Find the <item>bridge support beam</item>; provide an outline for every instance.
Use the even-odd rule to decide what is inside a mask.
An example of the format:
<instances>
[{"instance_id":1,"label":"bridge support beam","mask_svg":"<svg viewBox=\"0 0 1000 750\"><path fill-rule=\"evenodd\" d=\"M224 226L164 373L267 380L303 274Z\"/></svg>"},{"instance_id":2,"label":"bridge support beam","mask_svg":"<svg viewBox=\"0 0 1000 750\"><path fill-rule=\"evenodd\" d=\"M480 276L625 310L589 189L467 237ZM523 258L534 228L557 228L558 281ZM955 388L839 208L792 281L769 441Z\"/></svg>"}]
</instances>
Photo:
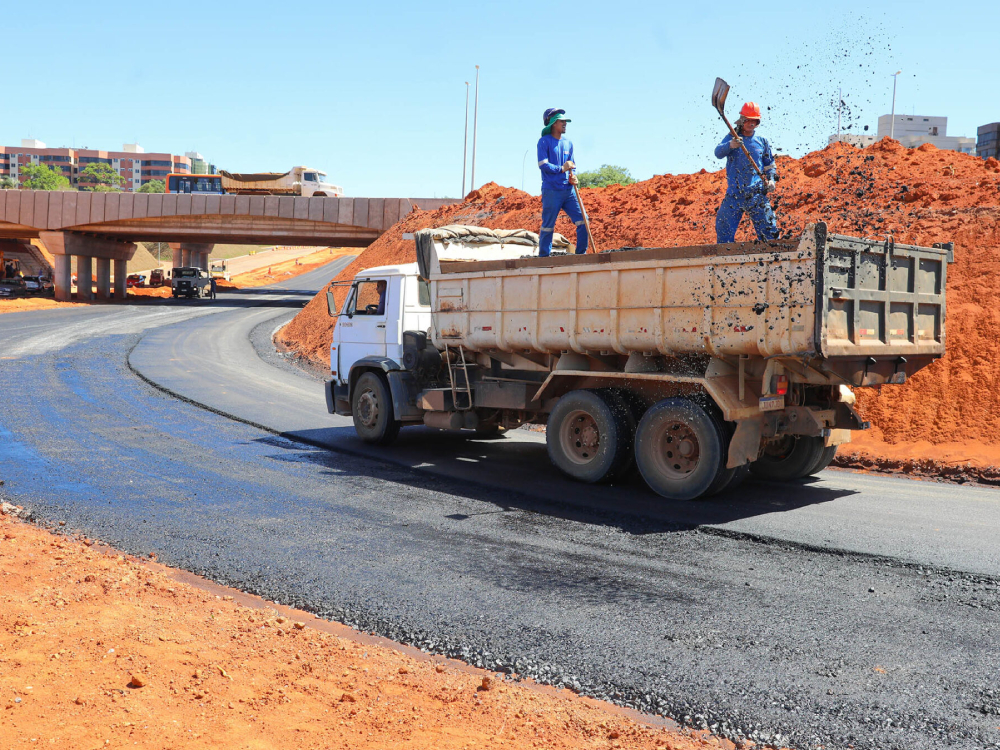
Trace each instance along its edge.
<instances>
[{"instance_id":1,"label":"bridge support beam","mask_svg":"<svg viewBox=\"0 0 1000 750\"><path fill-rule=\"evenodd\" d=\"M115 259L113 262L113 269L114 283L113 292L116 299L123 301L127 299L127 260Z\"/></svg>"},{"instance_id":2,"label":"bridge support beam","mask_svg":"<svg viewBox=\"0 0 1000 750\"><path fill-rule=\"evenodd\" d=\"M67 255L58 255L54 257L54 275L53 279L55 299L61 301L69 301L71 298L71 293L72 257Z\"/></svg>"},{"instance_id":3,"label":"bridge support beam","mask_svg":"<svg viewBox=\"0 0 1000 750\"><path fill-rule=\"evenodd\" d=\"M90 299L91 291L91 277L90 258L97 258L98 293L103 292L105 298L110 297L110 262L114 260L129 261L133 256L137 247L134 243L118 241L94 236L60 231L40 231L39 236L45 246L55 258L57 274L65 273L66 283L62 292L56 283L56 300L69 301L69 273L65 266L69 265L72 256L78 256L78 291L83 293L82 299Z\"/></svg>"},{"instance_id":4,"label":"bridge support beam","mask_svg":"<svg viewBox=\"0 0 1000 750\"><path fill-rule=\"evenodd\" d=\"M77 301L89 301L94 299L92 277L94 272L93 265L93 259L88 254L87 256L77 256Z\"/></svg>"},{"instance_id":5,"label":"bridge support beam","mask_svg":"<svg viewBox=\"0 0 1000 750\"><path fill-rule=\"evenodd\" d=\"M111 299L111 259L99 257L95 259L97 284L97 299L105 301Z\"/></svg>"}]
</instances>

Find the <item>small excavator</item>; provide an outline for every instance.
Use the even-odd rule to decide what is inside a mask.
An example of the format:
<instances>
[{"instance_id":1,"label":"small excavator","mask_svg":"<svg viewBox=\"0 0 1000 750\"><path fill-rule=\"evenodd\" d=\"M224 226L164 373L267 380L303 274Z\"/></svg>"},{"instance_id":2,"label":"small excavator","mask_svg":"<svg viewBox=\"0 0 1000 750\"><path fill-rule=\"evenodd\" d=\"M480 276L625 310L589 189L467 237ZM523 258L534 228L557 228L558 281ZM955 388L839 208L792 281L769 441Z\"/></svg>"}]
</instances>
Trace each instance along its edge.
<instances>
[{"instance_id":1,"label":"small excavator","mask_svg":"<svg viewBox=\"0 0 1000 750\"><path fill-rule=\"evenodd\" d=\"M17 259L6 259L4 251L0 246L0 280L20 276L20 261Z\"/></svg>"}]
</instances>

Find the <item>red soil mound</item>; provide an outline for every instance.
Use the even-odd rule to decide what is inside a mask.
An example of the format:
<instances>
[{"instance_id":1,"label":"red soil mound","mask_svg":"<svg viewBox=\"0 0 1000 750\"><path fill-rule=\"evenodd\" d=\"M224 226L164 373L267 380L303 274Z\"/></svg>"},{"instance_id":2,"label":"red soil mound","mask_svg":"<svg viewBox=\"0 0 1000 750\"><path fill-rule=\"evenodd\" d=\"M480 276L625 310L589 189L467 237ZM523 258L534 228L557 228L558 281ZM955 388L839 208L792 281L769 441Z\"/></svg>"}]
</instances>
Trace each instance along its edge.
<instances>
[{"instance_id":1,"label":"red soil mound","mask_svg":"<svg viewBox=\"0 0 1000 750\"><path fill-rule=\"evenodd\" d=\"M782 233L794 236L809 222L826 221L834 233L879 238L892 232L898 242L922 244L955 241L957 261L948 270L948 355L919 373L906 386L888 386L880 390L858 389L860 409L875 427L871 438L893 444L919 440L929 444L974 442L1000 445L1000 283L995 279L1000 268L1000 162L924 146L909 150L895 141L885 139L863 150L839 143L797 159L778 157L780 179L774 201ZM626 187L581 190L599 247L689 245L715 242L714 219L726 186L724 171L660 176ZM404 232L456 223L502 228L537 228L540 222L540 198L491 183L469 194L462 203L407 216L359 256L338 278L349 279L366 267L415 261L414 242L401 240ZM312 301L280 334L283 344L326 366L333 321L327 316L325 292ZM556 230L573 238L573 227L563 215ZM746 219L736 239L753 239Z\"/></svg>"}]
</instances>

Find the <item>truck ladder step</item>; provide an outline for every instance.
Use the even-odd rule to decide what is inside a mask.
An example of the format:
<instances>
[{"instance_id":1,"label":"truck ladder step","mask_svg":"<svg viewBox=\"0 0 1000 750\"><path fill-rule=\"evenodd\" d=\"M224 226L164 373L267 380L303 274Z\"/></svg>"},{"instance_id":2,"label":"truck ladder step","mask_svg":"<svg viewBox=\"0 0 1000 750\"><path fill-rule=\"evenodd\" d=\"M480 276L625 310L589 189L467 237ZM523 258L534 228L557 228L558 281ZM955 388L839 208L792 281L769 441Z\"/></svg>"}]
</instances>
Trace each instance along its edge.
<instances>
[{"instance_id":1,"label":"truck ladder step","mask_svg":"<svg viewBox=\"0 0 1000 750\"><path fill-rule=\"evenodd\" d=\"M460 345L457 349L458 362L456 362L450 347L448 353L448 362L453 405L456 410L471 410L473 403L471 388L468 371L468 363L464 355L464 348ZM464 396L464 403L460 403L459 396ZM458 381L461 376L461 382Z\"/></svg>"}]
</instances>

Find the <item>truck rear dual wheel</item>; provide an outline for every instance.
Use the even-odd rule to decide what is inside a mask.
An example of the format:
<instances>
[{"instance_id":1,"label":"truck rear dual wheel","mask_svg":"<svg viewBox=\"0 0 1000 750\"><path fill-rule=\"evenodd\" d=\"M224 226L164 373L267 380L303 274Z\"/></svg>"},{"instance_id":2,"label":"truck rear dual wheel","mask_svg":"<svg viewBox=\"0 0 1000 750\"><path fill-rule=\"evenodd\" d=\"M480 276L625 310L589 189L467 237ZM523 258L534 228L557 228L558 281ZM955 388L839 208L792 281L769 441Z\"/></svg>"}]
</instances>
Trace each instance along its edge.
<instances>
[{"instance_id":1,"label":"truck rear dual wheel","mask_svg":"<svg viewBox=\"0 0 1000 750\"><path fill-rule=\"evenodd\" d=\"M834 446L832 453L824 445L824 438L802 436L786 435L779 439L768 443L759 459L751 464L751 472L760 478L778 481L788 481L804 478L827 467L837 451Z\"/></svg>"},{"instance_id":2,"label":"truck rear dual wheel","mask_svg":"<svg viewBox=\"0 0 1000 750\"><path fill-rule=\"evenodd\" d=\"M391 396L387 381L377 373L368 371L361 375L354 389L351 402L352 417L357 434L365 442L382 446L390 444L398 435L401 425L394 417Z\"/></svg>"},{"instance_id":3,"label":"truck rear dual wheel","mask_svg":"<svg viewBox=\"0 0 1000 750\"><path fill-rule=\"evenodd\" d=\"M564 395L550 414L547 425L546 440L549 456L554 465L572 478L589 483L595 483L611 479L628 465L631 454L631 436L627 424L616 412L616 402L609 393L579 389Z\"/></svg>"},{"instance_id":4,"label":"truck rear dual wheel","mask_svg":"<svg viewBox=\"0 0 1000 750\"><path fill-rule=\"evenodd\" d=\"M643 478L656 493L668 499L692 500L722 490L733 477L736 470L725 470L725 457L726 439L721 420L714 417L704 408L686 398L669 398L657 403L646 412L639 424L636 436L636 461Z\"/></svg>"}]
</instances>

